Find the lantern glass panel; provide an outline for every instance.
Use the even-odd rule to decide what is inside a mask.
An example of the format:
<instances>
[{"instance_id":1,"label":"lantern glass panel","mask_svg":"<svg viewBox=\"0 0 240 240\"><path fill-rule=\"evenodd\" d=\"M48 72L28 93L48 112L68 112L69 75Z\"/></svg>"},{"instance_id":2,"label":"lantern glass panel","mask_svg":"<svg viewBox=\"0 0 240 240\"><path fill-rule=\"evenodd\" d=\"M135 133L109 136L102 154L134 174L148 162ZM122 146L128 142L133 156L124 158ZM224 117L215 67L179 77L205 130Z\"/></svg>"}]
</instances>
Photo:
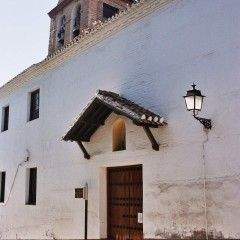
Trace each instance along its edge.
<instances>
[{"instance_id":1,"label":"lantern glass panel","mask_svg":"<svg viewBox=\"0 0 240 240\"><path fill-rule=\"evenodd\" d=\"M203 100L203 96L195 96L195 110L201 111L202 107Z\"/></svg>"},{"instance_id":2,"label":"lantern glass panel","mask_svg":"<svg viewBox=\"0 0 240 240\"><path fill-rule=\"evenodd\" d=\"M194 110L194 96L186 96L185 99L186 106L188 111Z\"/></svg>"}]
</instances>

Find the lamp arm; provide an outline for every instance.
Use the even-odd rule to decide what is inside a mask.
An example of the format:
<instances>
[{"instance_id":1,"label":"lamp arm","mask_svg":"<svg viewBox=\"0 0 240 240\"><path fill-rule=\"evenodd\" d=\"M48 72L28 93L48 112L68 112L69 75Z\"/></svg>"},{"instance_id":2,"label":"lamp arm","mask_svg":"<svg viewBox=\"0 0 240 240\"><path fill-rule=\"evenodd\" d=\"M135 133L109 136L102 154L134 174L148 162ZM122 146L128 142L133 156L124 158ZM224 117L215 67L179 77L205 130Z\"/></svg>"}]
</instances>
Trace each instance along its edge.
<instances>
[{"instance_id":1,"label":"lamp arm","mask_svg":"<svg viewBox=\"0 0 240 240\"><path fill-rule=\"evenodd\" d=\"M206 129L211 129L212 127L212 123L211 119L209 119L198 117L194 114L194 118L200 122Z\"/></svg>"}]
</instances>

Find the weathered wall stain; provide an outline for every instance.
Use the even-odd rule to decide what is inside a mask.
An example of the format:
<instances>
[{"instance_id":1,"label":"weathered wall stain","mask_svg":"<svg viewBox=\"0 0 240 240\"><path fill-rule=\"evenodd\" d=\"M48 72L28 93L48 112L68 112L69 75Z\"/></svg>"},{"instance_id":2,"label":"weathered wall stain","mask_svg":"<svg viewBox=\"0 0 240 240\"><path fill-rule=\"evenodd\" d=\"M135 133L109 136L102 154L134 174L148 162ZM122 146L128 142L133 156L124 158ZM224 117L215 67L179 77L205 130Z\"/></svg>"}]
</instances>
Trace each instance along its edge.
<instances>
[{"instance_id":1,"label":"weathered wall stain","mask_svg":"<svg viewBox=\"0 0 240 240\"><path fill-rule=\"evenodd\" d=\"M221 240L228 239L230 238L224 238L222 233L220 232L215 231L211 231L207 234L206 235L206 231L203 229L199 230L195 230L188 233L187 236L182 234L176 233L169 233L156 230L155 235L156 237L160 237L160 239L171 240L176 240L180 239L189 240L204 240L208 238L210 240L217 239Z\"/></svg>"},{"instance_id":2,"label":"weathered wall stain","mask_svg":"<svg viewBox=\"0 0 240 240\"><path fill-rule=\"evenodd\" d=\"M206 220L208 225L208 239L238 239L239 233L224 235L222 231L224 224L226 229L230 232L232 231L231 225L226 226L226 222L223 221L222 214L230 214L233 216L238 214L240 203L239 179L234 176L227 176L219 178L209 178L206 182L206 210L204 207L204 191L203 178L168 182L161 181L156 179L150 183L152 189L147 192L147 196L155 199L158 203L158 209L152 208L153 211L146 214L148 220L153 222L155 226L155 237L162 239L205 239L206 235L205 230Z\"/></svg>"}]
</instances>

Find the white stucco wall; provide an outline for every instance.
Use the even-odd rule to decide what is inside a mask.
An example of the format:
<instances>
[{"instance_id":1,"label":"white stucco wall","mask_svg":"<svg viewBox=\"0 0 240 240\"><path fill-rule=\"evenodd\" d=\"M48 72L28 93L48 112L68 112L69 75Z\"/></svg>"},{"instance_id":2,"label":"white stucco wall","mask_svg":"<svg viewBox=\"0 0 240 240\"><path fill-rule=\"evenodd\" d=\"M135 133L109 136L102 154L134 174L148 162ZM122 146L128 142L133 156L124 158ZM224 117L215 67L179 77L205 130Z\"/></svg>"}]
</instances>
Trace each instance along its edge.
<instances>
[{"instance_id":1,"label":"white stucco wall","mask_svg":"<svg viewBox=\"0 0 240 240\"><path fill-rule=\"evenodd\" d=\"M13 189L8 202L0 205L0 237L4 239L9 238L84 238L84 201L74 199L74 189L88 182L89 188L89 239L106 238L106 183L105 174L107 166L120 166L132 164L143 164L144 196L144 238L167 238L174 234L185 236L192 236L194 231L200 231L206 227L217 236L222 234L226 238L240 238L240 184L239 180L240 168L239 151L240 137L239 107L240 95L240 42L240 0L180 0L168 8L154 13L69 61L54 70L33 79L10 95L0 99L0 107L10 104L10 123L8 131L0 134L0 171L6 171L6 198L7 200L17 165L25 159L26 149L30 151L30 162L22 165L19 169ZM97 89L110 90L121 94L127 98L166 117L168 125L158 130L154 130L154 134L161 145L159 152L153 151L144 131L126 118L127 134L127 151L112 153L111 128L116 115L111 115L105 126L101 127L86 146L92 156L91 160L85 160L77 144L62 142L61 138L75 118L92 97ZM207 97L201 115L213 119L213 129L206 135L201 126L186 110L182 96L194 81ZM33 166L38 166L37 199L37 206L25 206L26 169ZM31 122L27 122L28 92L40 87L40 118ZM207 210L205 213L203 169L204 158L206 165L206 188Z\"/></svg>"}]
</instances>

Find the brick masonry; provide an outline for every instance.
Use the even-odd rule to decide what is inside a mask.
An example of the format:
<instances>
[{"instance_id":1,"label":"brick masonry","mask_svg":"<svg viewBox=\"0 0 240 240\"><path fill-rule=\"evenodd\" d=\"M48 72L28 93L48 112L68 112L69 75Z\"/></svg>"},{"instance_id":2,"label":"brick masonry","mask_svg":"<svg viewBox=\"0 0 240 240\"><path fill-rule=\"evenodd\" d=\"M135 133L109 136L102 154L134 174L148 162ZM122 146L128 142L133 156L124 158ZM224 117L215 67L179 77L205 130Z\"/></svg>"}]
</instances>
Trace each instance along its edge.
<instances>
[{"instance_id":1,"label":"brick masonry","mask_svg":"<svg viewBox=\"0 0 240 240\"><path fill-rule=\"evenodd\" d=\"M93 27L94 22L102 20L103 7L103 3L106 3L117 8L121 11L126 10L129 5L127 1L123 0L75 0L70 2L59 12L58 12L53 16L51 16L50 32L49 45L49 54L53 53L58 49L57 42L57 38L56 38L59 27L59 22L62 16L65 15L67 20L66 24L65 41L65 46L73 40L71 34L72 34L72 30L74 15L75 8L81 4L81 15L80 28L80 32L85 29ZM60 1L63 2L65 1Z\"/></svg>"}]
</instances>

